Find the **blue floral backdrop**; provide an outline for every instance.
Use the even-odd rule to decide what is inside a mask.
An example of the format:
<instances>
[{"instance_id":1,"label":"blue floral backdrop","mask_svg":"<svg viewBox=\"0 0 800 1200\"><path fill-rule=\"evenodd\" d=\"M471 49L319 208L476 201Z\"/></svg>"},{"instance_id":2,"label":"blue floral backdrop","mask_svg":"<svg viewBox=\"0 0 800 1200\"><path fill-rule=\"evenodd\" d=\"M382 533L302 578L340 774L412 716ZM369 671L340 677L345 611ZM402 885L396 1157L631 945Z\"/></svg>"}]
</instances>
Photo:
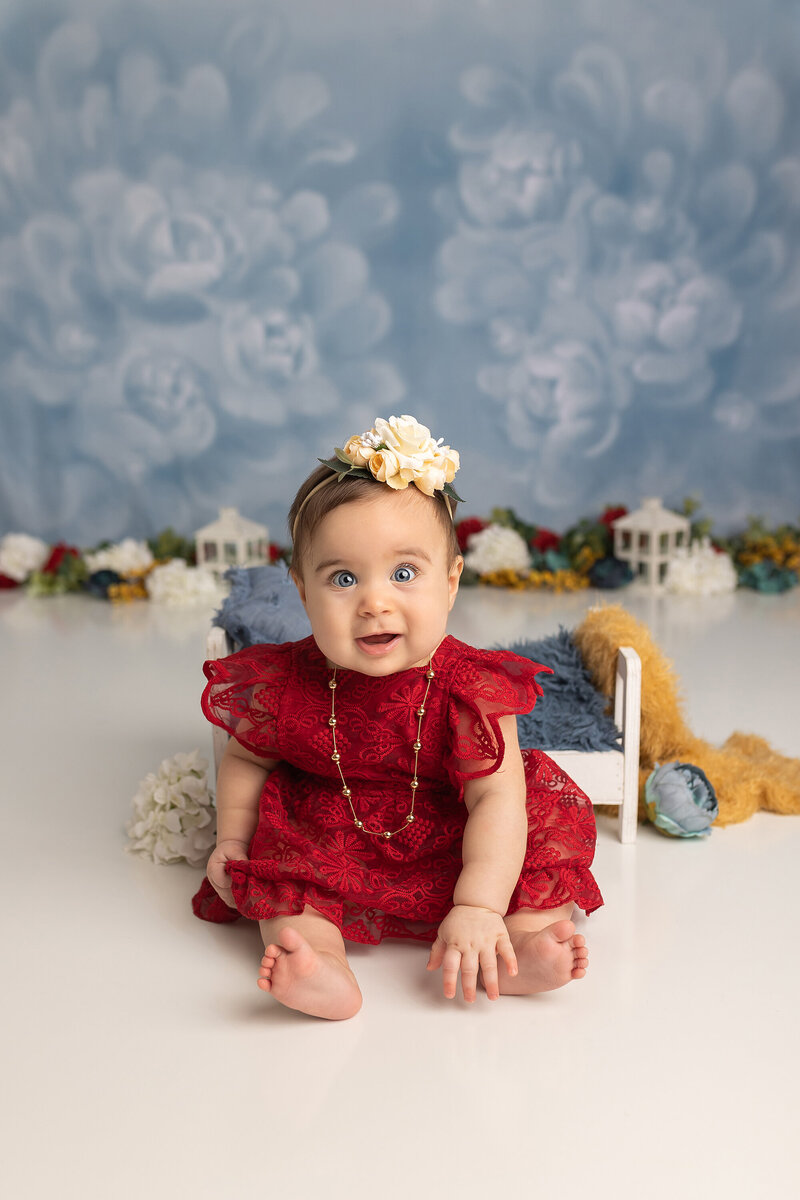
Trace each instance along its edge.
<instances>
[{"instance_id":1,"label":"blue floral backdrop","mask_svg":"<svg viewBox=\"0 0 800 1200\"><path fill-rule=\"evenodd\" d=\"M25 0L0 5L0 528L85 544L172 527L190 533L228 503L269 523L273 540L285 540L285 511L300 479L337 444L384 414L412 412L463 453L457 485L471 514L508 504L529 520L563 529L577 517L657 493L674 506L694 491L721 533L743 524L748 513L795 520L800 512L800 5L794 0L340 0L155 0L151 3Z\"/></svg>"}]
</instances>

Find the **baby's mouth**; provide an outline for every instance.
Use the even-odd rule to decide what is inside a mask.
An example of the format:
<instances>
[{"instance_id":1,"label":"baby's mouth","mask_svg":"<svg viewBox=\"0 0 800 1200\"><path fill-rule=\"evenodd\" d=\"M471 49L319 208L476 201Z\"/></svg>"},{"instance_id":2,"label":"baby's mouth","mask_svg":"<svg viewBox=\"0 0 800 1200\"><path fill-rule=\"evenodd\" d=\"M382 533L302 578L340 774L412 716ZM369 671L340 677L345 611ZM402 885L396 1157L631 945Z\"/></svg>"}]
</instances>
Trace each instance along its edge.
<instances>
[{"instance_id":1,"label":"baby's mouth","mask_svg":"<svg viewBox=\"0 0 800 1200\"><path fill-rule=\"evenodd\" d=\"M380 645L387 644L399 635L392 633L384 633L371 635L357 639L370 645Z\"/></svg>"}]
</instances>

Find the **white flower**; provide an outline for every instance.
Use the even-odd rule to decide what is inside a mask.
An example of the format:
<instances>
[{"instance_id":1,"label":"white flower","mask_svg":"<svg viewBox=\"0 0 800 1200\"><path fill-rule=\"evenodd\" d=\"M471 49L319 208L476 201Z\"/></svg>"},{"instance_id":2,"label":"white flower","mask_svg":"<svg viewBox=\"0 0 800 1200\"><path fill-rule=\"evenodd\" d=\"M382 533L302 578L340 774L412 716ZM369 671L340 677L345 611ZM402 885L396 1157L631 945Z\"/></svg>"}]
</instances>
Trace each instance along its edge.
<instances>
[{"instance_id":1,"label":"white flower","mask_svg":"<svg viewBox=\"0 0 800 1200\"><path fill-rule=\"evenodd\" d=\"M106 569L112 570L123 576L146 570L154 562L152 554L146 542L127 538L122 541L93 553L85 555L85 560L91 573Z\"/></svg>"},{"instance_id":2,"label":"white flower","mask_svg":"<svg viewBox=\"0 0 800 1200\"><path fill-rule=\"evenodd\" d=\"M715 552L710 544L710 538L706 537L701 542L693 541L688 549L680 547L668 564L664 584L666 591L674 593L708 595L732 592L738 587L738 580L736 570L729 554Z\"/></svg>"},{"instance_id":3,"label":"white flower","mask_svg":"<svg viewBox=\"0 0 800 1200\"><path fill-rule=\"evenodd\" d=\"M50 547L41 539L24 534L8 533L0 541L0 573L20 583L26 580L32 572L41 568L49 557Z\"/></svg>"},{"instance_id":4,"label":"white flower","mask_svg":"<svg viewBox=\"0 0 800 1200\"><path fill-rule=\"evenodd\" d=\"M168 562L155 567L146 578L145 585L151 600L173 607L188 607L218 600L218 588L212 572L203 567L189 567L184 559L174 558Z\"/></svg>"},{"instance_id":5,"label":"white flower","mask_svg":"<svg viewBox=\"0 0 800 1200\"><path fill-rule=\"evenodd\" d=\"M531 565L530 553L524 539L516 530L497 524L492 524L475 533L469 539L469 549L464 559L464 565L482 575L492 572L507 569L519 571L528 571Z\"/></svg>"},{"instance_id":6,"label":"white flower","mask_svg":"<svg viewBox=\"0 0 800 1200\"><path fill-rule=\"evenodd\" d=\"M155 862L166 863L185 861L194 866L204 865L216 840L216 814L213 797L208 789L207 776L208 761L195 750L188 754L180 753L162 762L156 774L150 773L142 780L132 802L134 815L126 828L131 840L127 852L145 854Z\"/></svg>"}]
</instances>

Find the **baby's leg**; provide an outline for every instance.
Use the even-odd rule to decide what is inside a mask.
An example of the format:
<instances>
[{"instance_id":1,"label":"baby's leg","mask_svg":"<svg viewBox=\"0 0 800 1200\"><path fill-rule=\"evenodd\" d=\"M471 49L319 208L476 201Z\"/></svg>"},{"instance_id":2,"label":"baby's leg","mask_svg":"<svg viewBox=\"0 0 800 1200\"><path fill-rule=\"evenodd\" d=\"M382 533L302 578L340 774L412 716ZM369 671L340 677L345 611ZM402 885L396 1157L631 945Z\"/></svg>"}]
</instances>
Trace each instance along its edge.
<instances>
[{"instance_id":1,"label":"baby's leg","mask_svg":"<svg viewBox=\"0 0 800 1200\"><path fill-rule=\"evenodd\" d=\"M307 904L301 914L280 916L259 922L265 948L259 973L258 986L285 1005L310 1015L336 1020L349 1018L358 1012L362 1004L362 994L347 961L343 938L337 926Z\"/></svg>"},{"instance_id":2,"label":"baby's leg","mask_svg":"<svg viewBox=\"0 0 800 1200\"><path fill-rule=\"evenodd\" d=\"M570 919L574 907L571 902L557 909L544 910L522 909L504 918L517 960L519 971L517 975L510 976L502 958L497 959L499 993L525 995L558 988L571 981L585 976L588 965L588 950L583 936L575 933L575 925ZM481 970L478 978L487 991Z\"/></svg>"}]
</instances>

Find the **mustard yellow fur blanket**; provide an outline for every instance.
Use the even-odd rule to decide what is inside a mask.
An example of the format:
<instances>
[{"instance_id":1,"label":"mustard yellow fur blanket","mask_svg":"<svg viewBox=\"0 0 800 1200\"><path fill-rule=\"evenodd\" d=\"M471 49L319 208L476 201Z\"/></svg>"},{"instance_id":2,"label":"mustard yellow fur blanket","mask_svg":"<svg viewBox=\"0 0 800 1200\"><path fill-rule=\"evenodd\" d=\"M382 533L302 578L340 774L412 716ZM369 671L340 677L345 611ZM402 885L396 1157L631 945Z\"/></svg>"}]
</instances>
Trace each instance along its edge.
<instances>
[{"instance_id":1,"label":"mustard yellow fur blanket","mask_svg":"<svg viewBox=\"0 0 800 1200\"><path fill-rule=\"evenodd\" d=\"M617 651L620 646L632 646L640 656L642 669L641 732L639 788L639 820L646 820L643 785L656 764L677 760L701 767L716 790L719 812L714 824L724 825L742 822L760 809L786 814L800 813L800 760L778 754L763 737L734 731L720 749L693 735L683 720L678 680L670 662L654 643L648 627L617 605L592 608L573 635L597 689L610 698L614 695Z\"/></svg>"}]
</instances>

